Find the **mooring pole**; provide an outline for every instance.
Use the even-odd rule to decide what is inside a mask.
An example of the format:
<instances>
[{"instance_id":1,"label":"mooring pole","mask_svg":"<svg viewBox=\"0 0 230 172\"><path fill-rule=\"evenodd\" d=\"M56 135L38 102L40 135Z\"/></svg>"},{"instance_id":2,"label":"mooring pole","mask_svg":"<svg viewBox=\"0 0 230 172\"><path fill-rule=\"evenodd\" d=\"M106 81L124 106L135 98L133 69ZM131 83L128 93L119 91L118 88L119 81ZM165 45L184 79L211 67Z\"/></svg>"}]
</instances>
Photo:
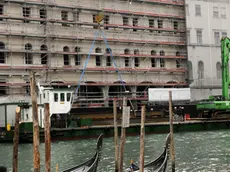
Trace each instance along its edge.
<instances>
[{"instance_id":1,"label":"mooring pole","mask_svg":"<svg viewBox=\"0 0 230 172\"><path fill-rule=\"evenodd\" d=\"M16 108L15 119L14 133L14 137L13 142L14 142L13 149L13 172L18 172L18 151L19 135L19 129L20 113L20 107L18 107Z\"/></svg>"},{"instance_id":2,"label":"mooring pole","mask_svg":"<svg viewBox=\"0 0 230 172\"><path fill-rule=\"evenodd\" d=\"M120 155L119 161L120 159L119 164L119 172L123 172L123 158L124 148L126 137L126 128L122 126L121 127L121 133L120 146L119 157ZM124 107L127 106L127 101L125 97L123 99L123 109L124 111ZM124 119L122 115L122 117L122 123L123 125L123 121Z\"/></svg>"},{"instance_id":3,"label":"mooring pole","mask_svg":"<svg viewBox=\"0 0 230 172\"><path fill-rule=\"evenodd\" d=\"M45 103L44 105L45 109L44 107L45 120L44 125L45 123L45 172L49 172L51 171L50 167L51 161L51 146L50 129L50 110L49 103Z\"/></svg>"},{"instance_id":4,"label":"mooring pole","mask_svg":"<svg viewBox=\"0 0 230 172\"><path fill-rule=\"evenodd\" d=\"M172 168L172 172L175 172L175 156L174 143L173 128L173 119L172 104L172 91L169 91L169 105L170 121L170 140L171 138L170 143L170 149Z\"/></svg>"},{"instance_id":5,"label":"mooring pole","mask_svg":"<svg viewBox=\"0 0 230 172\"><path fill-rule=\"evenodd\" d=\"M145 114L146 116L145 111L146 110L145 105L142 106L141 115L141 126L140 141L140 172L144 172L144 149L145 133Z\"/></svg>"},{"instance_id":6,"label":"mooring pole","mask_svg":"<svg viewBox=\"0 0 230 172\"><path fill-rule=\"evenodd\" d=\"M118 143L118 134L117 119L117 109L116 102L117 102L115 98L113 101L113 105L114 121L114 136L115 152L115 172L118 172L119 165L118 162L119 154L118 150L119 152Z\"/></svg>"},{"instance_id":7,"label":"mooring pole","mask_svg":"<svg viewBox=\"0 0 230 172\"><path fill-rule=\"evenodd\" d=\"M36 89L35 72L31 71L30 74L30 89L32 101L32 105L33 123L33 154L34 168L34 172L40 172L40 161L39 144L39 130L38 115L37 102Z\"/></svg>"}]
</instances>

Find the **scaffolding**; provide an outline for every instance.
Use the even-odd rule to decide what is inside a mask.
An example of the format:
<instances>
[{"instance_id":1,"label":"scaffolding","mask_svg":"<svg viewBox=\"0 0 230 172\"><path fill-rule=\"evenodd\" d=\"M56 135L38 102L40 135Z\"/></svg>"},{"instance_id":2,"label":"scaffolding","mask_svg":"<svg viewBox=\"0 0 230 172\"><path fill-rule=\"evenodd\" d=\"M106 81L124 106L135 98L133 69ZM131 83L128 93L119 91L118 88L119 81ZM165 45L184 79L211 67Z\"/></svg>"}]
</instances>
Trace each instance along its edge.
<instances>
[{"instance_id":1,"label":"scaffolding","mask_svg":"<svg viewBox=\"0 0 230 172\"><path fill-rule=\"evenodd\" d=\"M124 77L124 81L119 81L116 77L116 69L113 64L109 61L111 57L103 42L103 38L100 34L95 43L95 49L91 55L93 56L86 70L86 75L81 83L83 90L87 91L87 87L93 90L99 87L104 101L110 101L109 94L110 87L114 87L113 91L120 90L116 87L121 87L123 82L129 87L135 100L146 88L153 87L184 87L188 86L187 80L187 52L186 48L184 0L140 0L124 1L108 0L110 1L98 0L93 1L85 0L66 0L64 5L62 0L6 0L3 4L3 12L0 16L0 33L1 39L0 43L4 44L3 48L0 47L0 53L4 53L5 59L4 63L0 63L1 74L0 83L0 90L4 89L11 90L12 87L17 87L21 94L21 88L26 88L28 85L28 70L36 70L42 85L68 86L69 85L76 86L78 79L83 68L83 63L88 53L91 42L94 40L94 33L97 26L93 16L102 10L105 14L105 21L100 25L105 31L106 37L116 61L119 70ZM140 94L136 92L138 86ZM6 91L10 94L12 91ZM87 95L93 94L89 92ZM144 99L140 96L140 100Z\"/></svg>"}]
</instances>

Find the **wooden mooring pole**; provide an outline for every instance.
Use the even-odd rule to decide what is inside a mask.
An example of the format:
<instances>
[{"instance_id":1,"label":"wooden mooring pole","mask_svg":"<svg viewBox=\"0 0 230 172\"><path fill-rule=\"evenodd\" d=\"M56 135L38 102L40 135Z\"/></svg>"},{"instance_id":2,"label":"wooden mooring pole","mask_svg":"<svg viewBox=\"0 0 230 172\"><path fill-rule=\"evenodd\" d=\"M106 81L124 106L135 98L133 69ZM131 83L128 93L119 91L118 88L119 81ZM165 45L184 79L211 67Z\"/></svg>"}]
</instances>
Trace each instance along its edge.
<instances>
[{"instance_id":1,"label":"wooden mooring pole","mask_svg":"<svg viewBox=\"0 0 230 172\"><path fill-rule=\"evenodd\" d=\"M18 107L16 108L15 119L14 133L14 137L13 142L14 142L13 149L13 172L18 172L18 151L19 135L19 129L20 113L20 107Z\"/></svg>"},{"instance_id":2,"label":"wooden mooring pole","mask_svg":"<svg viewBox=\"0 0 230 172\"><path fill-rule=\"evenodd\" d=\"M113 105L114 121L114 136L115 152L115 172L118 172L119 165L118 162L119 154L118 139L118 134L117 119L117 109L116 102L117 102L115 98L113 101Z\"/></svg>"},{"instance_id":3,"label":"wooden mooring pole","mask_svg":"<svg viewBox=\"0 0 230 172\"><path fill-rule=\"evenodd\" d=\"M145 133L145 114L146 116L145 112L146 108L144 104L142 107L141 114L141 126L140 141L140 172L144 172L144 149Z\"/></svg>"},{"instance_id":4,"label":"wooden mooring pole","mask_svg":"<svg viewBox=\"0 0 230 172\"><path fill-rule=\"evenodd\" d=\"M126 137L126 129L123 125L121 128L121 135L120 144L119 159L119 172L123 172L123 159L124 149ZM123 109L124 111L124 107L127 106L127 101L125 97L124 96L123 103ZM122 116L122 126L123 124L124 119L123 117L125 116Z\"/></svg>"},{"instance_id":5,"label":"wooden mooring pole","mask_svg":"<svg viewBox=\"0 0 230 172\"><path fill-rule=\"evenodd\" d=\"M30 74L30 89L32 102L32 106L33 122L33 154L34 168L34 172L40 172L40 161L39 144L39 131L38 114L37 102L36 89L35 72L31 71Z\"/></svg>"},{"instance_id":6,"label":"wooden mooring pole","mask_svg":"<svg viewBox=\"0 0 230 172\"><path fill-rule=\"evenodd\" d=\"M169 105L170 121L170 140L171 138L170 143L170 150L171 158L172 168L172 172L175 172L175 156L174 143L173 128L173 119L172 104L172 91L169 91Z\"/></svg>"},{"instance_id":7,"label":"wooden mooring pole","mask_svg":"<svg viewBox=\"0 0 230 172\"><path fill-rule=\"evenodd\" d=\"M49 103L45 103L44 105L45 109L44 107L45 121L44 120L45 128L45 172L49 172L51 171L50 167L51 161L51 145L50 128L50 110Z\"/></svg>"}]
</instances>

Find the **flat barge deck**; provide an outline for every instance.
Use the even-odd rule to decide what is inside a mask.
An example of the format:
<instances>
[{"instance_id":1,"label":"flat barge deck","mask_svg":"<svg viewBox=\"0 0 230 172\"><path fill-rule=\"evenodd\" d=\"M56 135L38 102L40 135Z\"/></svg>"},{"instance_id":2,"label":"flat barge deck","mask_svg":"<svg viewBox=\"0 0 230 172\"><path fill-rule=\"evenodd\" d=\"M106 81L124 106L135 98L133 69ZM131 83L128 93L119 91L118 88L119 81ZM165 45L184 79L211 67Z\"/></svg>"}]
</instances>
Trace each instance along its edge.
<instances>
[{"instance_id":1,"label":"flat barge deck","mask_svg":"<svg viewBox=\"0 0 230 172\"><path fill-rule=\"evenodd\" d=\"M90 126L77 127L61 128L51 128L51 141L68 140L72 140L92 138L98 137L103 132L105 137L112 137L114 133L113 125L94 125ZM207 131L226 129L230 129L230 119L192 119L188 121L174 122L174 133L183 132ZM169 128L169 122L147 122L145 125L145 130L146 134L157 134L168 133L170 129ZM135 136L139 135L140 131L140 123L131 123L129 128L126 129L126 134L129 136ZM13 130L9 131L0 131L0 143L7 142L13 142ZM20 132L20 142L32 142L33 138L33 132ZM40 140L44 142L44 132L42 128L40 131ZM121 126L118 124L119 134L120 132Z\"/></svg>"}]
</instances>

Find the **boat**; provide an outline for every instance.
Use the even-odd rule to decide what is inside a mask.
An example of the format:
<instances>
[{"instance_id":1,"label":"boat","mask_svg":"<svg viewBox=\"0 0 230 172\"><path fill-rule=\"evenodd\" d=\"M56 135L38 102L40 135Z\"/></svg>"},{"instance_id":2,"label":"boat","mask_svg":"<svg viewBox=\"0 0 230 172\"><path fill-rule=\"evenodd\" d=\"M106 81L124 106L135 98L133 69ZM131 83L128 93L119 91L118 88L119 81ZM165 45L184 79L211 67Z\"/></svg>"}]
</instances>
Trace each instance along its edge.
<instances>
[{"instance_id":1,"label":"boat","mask_svg":"<svg viewBox=\"0 0 230 172\"><path fill-rule=\"evenodd\" d=\"M102 145L103 141L103 134L102 134L98 137L97 142L97 146L95 154L88 160L81 164L76 166L63 171L64 172L96 172L97 170L98 162L100 161Z\"/></svg>"},{"instance_id":2,"label":"boat","mask_svg":"<svg viewBox=\"0 0 230 172\"><path fill-rule=\"evenodd\" d=\"M168 151L169 152L170 137L170 133L169 133L166 138L166 140L164 150L160 156L156 159L151 162L147 163L144 167L144 171L153 172L165 172L167 167L167 164L169 155ZM137 172L139 171L139 167L137 165L133 164L130 165L132 166L128 168L127 167L126 172L132 172L130 171L135 172L133 171Z\"/></svg>"}]
</instances>

